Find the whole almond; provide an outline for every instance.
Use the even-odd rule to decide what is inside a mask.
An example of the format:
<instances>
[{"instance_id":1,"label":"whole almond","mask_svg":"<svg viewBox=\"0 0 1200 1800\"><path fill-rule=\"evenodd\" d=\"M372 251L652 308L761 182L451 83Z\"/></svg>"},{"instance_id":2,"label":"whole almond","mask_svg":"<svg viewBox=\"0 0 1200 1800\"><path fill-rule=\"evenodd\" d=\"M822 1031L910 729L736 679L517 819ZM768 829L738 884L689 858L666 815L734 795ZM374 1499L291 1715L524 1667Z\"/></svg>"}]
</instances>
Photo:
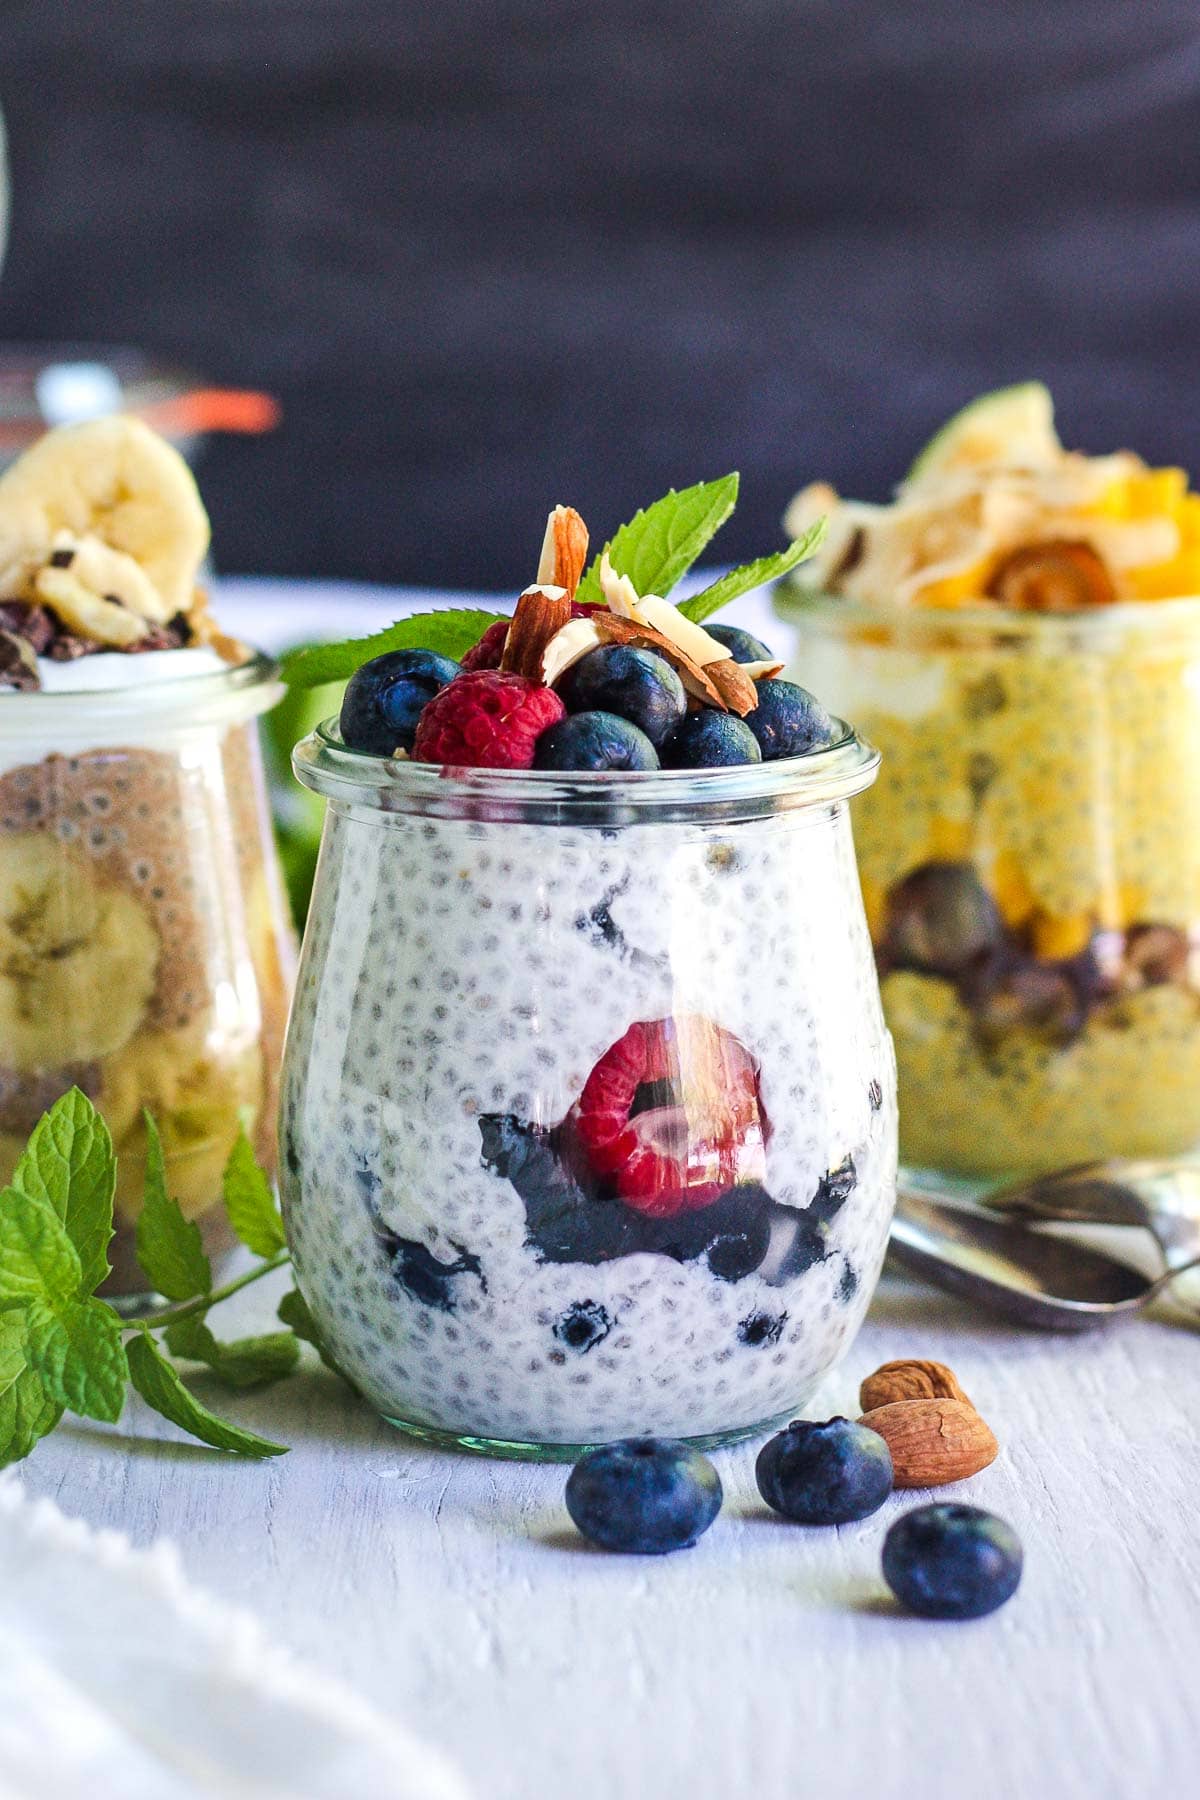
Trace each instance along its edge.
<instances>
[{"instance_id":1,"label":"whole almond","mask_svg":"<svg viewBox=\"0 0 1200 1800\"><path fill-rule=\"evenodd\" d=\"M942 1363L930 1360L901 1359L884 1364L861 1383L859 1395L860 1405L863 1412L898 1401L931 1398L951 1398L970 1403L951 1369Z\"/></svg>"},{"instance_id":2,"label":"whole almond","mask_svg":"<svg viewBox=\"0 0 1200 1800\"><path fill-rule=\"evenodd\" d=\"M997 1457L999 1446L991 1430L967 1401L949 1398L903 1400L867 1410L859 1422L884 1438L892 1455L895 1488L931 1488L959 1481L979 1472Z\"/></svg>"}]
</instances>

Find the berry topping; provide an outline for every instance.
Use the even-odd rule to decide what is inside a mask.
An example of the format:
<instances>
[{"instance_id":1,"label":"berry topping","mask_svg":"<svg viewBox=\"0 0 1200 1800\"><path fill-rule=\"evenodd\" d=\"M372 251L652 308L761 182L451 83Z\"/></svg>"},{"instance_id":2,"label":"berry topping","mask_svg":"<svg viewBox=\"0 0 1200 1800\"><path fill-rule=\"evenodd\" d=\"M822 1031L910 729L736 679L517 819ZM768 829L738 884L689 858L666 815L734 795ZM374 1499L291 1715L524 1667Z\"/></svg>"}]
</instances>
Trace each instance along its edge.
<instances>
[{"instance_id":1,"label":"berry topping","mask_svg":"<svg viewBox=\"0 0 1200 1800\"><path fill-rule=\"evenodd\" d=\"M612 713L636 725L657 748L685 715L687 702L682 680L665 658L650 650L616 643L603 645L588 652L564 673L557 688L570 714L593 711Z\"/></svg>"},{"instance_id":2,"label":"berry topping","mask_svg":"<svg viewBox=\"0 0 1200 1800\"><path fill-rule=\"evenodd\" d=\"M749 664L774 661L772 651L759 639L743 629L734 626L711 622L704 626L709 635L730 651L735 661L741 664Z\"/></svg>"},{"instance_id":3,"label":"berry topping","mask_svg":"<svg viewBox=\"0 0 1200 1800\"><path fill-rule=\"evenodd\" d=\"M532 767L537 737L565 715L559 696L529 678L485 669L463 674L437 694L422 714L411 753L415 760L451 766L526 769Z\"/></svg>"},{"instance_id":4,"label":"berry topping","mask_svg":"<svg viewBox=\"0 0 1200 1800\"><path fill-rule=\"evenodd\" d=\"M461 667L464 672L471 672L481 669L499 669L509 625L509 620L505 618L497 620L489 626L476 644L462 656Z\"/></svg>"},{"instance_id":5,"label":"berry topping","mask_svg":"<svg viewBox=\"0 0 1200 1800\"><path fill-rule=\"evenodd\" d=\"M678 1018L636 1023L596 1062L574 1110L574 1133L597 1174L612 1179L619 1195L630 1208L659 1218L708 1206L736 1184L762 1177L765 1127L759 1100L757 1068L747 1049L717 1024L695 1015Z\"/></svg>"},{"instance_id":6,"label":"berry topping","mask_svg":"<svg viewBox=\"0 0 1200 1800\"><path fill-rule=\"evenodd\" d=\"M1021 1579L1023 1555L1019 1537L1005 1521L983 1510L963 1504L935 1503L918 1507L899 1518L888 1531L883 1548L883 1572L887 1583L905 1608L921 1616L946 1619L977 1618L995 1610L1013 1595Z\"/></svg>"},{"instance_id":7,"label":"berry topping","mask_svg":"<svg viewBox=\"0 0 1200 1800\"><path fill-rule=\"evenodd\" d=\"M617 1441L589 1452L575 1465L567 1481L565 1498L568 1512L581 1534L604 1549L639 1554L662 1554L693 1545L715 1520L723 1500L722 1484L714 1465L703 1455L683 1442L669 1439L640 1438Z\"/></svg>"},{"instance_id":8,"label":"berry topping","mask_svg":"<svg viewBox=\"0 0 1200 1800\"><path fill-rule=\"evenodd\" d=\"M533 761L534 768L556 770L652 770L659 767L659 760L653 745L640 729L625 719L605 711L589 711L575 714L550 727L538 740Z\"/></svg>"},{"instance_id":9,"label":"berry topping","mask_svg":"<svg viewBox=\"0 0 1200 1800\"><path fill-rule=\"evenodd\" d=\"M763 759L758 741L746 722L732 714L703 708L686 716L662 746L662 765L671 768L697 768L758 763Z\"/></svg>"},{"instance_id":10,"label":"berry topping","mask_svg":"<svg viewBox=\"0 0 1200 1800\"><path fill-rule=\"evenodd\" d=\"M768 1505L788 1519L807 1525L835 1525L863 1519L877 1510L893 1489L893 1467L888 1445L880 1435L865 1426L839 1417L820 1423L798 1420L767 1441L757 1457L755 1472L760 1493Z\"/></svg>"},{"instance_id":11,"label":"berry topping","mask_svg":"<svg viewBox=\"0 0 1200 1800\"><path fill-rule=\"evenodd\" d=\"M460 673L460 664L428 650L412 649L386 653L362 665L348 681L339 719L343 742L350 748L388 757L399 748L411 750L421 714L430 700Z\"/></svg>"},{"instance_id":12,"label":"berry topping","mask_svg":"<svg viewBox=\"0 0 1200 1800\"><path fill-rule=\"evenodd\" d=\"M804 754L816 749L827 748L837 740L837 728L829 715L812 694L796 684L778 679L767 679L757 683L758 704L747 716L747 722L758 741L764 762Z\"/></svg>"}]
</instances>

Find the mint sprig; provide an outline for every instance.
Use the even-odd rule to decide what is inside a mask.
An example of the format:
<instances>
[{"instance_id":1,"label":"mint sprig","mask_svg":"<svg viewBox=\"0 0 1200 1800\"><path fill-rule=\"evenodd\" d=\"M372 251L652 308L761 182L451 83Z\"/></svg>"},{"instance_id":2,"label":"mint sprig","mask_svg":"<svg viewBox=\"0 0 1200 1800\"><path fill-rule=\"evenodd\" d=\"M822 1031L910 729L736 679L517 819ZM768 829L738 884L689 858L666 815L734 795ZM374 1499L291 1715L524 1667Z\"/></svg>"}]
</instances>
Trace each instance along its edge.
<instances>
[{"instance_id":1,"label":"mint sprig","mask_svg":"<svg viewBox=\"0 0 1200 1800\"><path fill-rule=\"evenodd\" d=\"M617 574L629 577L639 595L668 596L733 512L739 491L739 474L735 472L679 491L673 489L621 526L604 547ZM390 650L422 647L459 660L503 614L456 608L416 614L370 636L297 648L283 657L281 675L292 688L311 688L348 679L363 663ZM731 571L679 607L684 615L698 624L743 593L781 577L814 552L824 535L825 521L819 520L783 551L757 559ZM602 551L584 573L575 597L582 605L603 603L599 575Z\"/></svg>"},{"instance_id":2,"label":"mint sprig","mask_svg":"<svg viewBox=\"0 0 1200 1800\"><path fill-rule=\"evenodd\" d=\"M738 597L768 583L779 579L813 554L826 535L827 521L822 516L783 551L759 558L730 570L706 588L680 603L679 612L695 623L700 624Z\"/></svg>"},{"instance_id":3,"label":"mint sprig","mask_svg":"<svg viewBox=\"0 0 1200 1800\"><path fill-rule=\"evenodd\" d=\"M289 1375L298 1367L301 1341L310 1341L333 1366L301 1295L295 1290L280 1304L281 1329L224 1343L209 1328L209 1313L229 1296L288 1263L281 1216L245 1133L240 1133L224 1174L223 1191L231 1224L257 1259L252 1267L217 1287L198 1230L170 1196L161 1139L148 1114L144 1204L136 1232L137 1250L148 1279L172 1304L126 1321L95 1293L108 1274L107 1247L112 1235L117 1160L108 1131L86 1095L72 1089L38 1122L7 1187L0 1194L0 1466L23 1459L69 1410L108 1423L120 1418L130 1383L151 1407L173 1424L213 1448L253 1457L281 1454L287 1448L217 1416L193 1394L166 1353L203 1366L229 1389L246 1392Z\"/></svg>"},{"instance_id":4,"label":"mint sprig","mask_svg":"<svg viewBox=\"0 0 1200 1800\"><path fill-rule=\"evenodd\" d=\"M457 661L480 639L489 626L505 615L475 609L451 608L412 615L368 636L293 649L283 657L280 670L283 680L293 687L312 688L347 679L365 662L392 650L424 648Z\"/></svg>"}]
</instances>

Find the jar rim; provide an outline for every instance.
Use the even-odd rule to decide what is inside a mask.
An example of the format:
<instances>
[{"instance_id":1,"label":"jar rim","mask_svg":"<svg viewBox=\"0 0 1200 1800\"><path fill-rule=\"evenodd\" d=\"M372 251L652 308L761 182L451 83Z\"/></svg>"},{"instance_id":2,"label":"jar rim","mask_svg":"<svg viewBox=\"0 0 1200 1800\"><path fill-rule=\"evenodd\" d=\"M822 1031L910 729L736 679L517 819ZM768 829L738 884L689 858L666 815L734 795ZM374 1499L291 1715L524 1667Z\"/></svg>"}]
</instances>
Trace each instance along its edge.
<instances>
[{"instance_id":1,"label":"jar rim","mask_svg":"<svg viewBox=\"0 0 1200 1800\"><path fill-rule=\"evenodd\" d=\"M0 739L11 734L25 738L38 734L73 739L92 734L97 728L135 723L139 730L152 724L168 729L237 722L265 712L283 696L276 660L253 648L241 662L217 668L194 669L154 682L130 680L118 686L75 690L15 692L0 700ZM130 705L136 699L136 713Z\"/></svg>"},{"instance_id":2,"label":"jar rim","mask_svg":"<svg viewBox=\"0 0 1200 1800\"><path fill-rule=\"evenodd\" d=\"M941 608L854 599L805 588L795 582L777 590L775 603L780 616L794 623L804 621L840 630L885 630L893 641L919 646L956 640L969 644L981 641L1025 643L1057 653L1076 648L1095 650L1115 648L1132 637L1193 639L1200 636L1200 596L1180 596L1166 599L1121 601L1111 605L1071 612L1045 613L1013 609L984 599Z\"/></svg>"},{"instance_id":3,"label":"jar rim","mask_svg":"<svg viewBox=\"0 0 1200 1800\"><path fill-rule=\"evenodd\" d=\"M703 769L562 772L553 770L463 769L380 757L345 747L333 719L327 720L294 747L293 770L303 786L343 805L387 813L560 824L609 826L641 823L726 821L846 800L871 785L879 765L879 752L841 719L834 719L842 734L831 747L776 761Z\"/></svg>"}]
</instances>

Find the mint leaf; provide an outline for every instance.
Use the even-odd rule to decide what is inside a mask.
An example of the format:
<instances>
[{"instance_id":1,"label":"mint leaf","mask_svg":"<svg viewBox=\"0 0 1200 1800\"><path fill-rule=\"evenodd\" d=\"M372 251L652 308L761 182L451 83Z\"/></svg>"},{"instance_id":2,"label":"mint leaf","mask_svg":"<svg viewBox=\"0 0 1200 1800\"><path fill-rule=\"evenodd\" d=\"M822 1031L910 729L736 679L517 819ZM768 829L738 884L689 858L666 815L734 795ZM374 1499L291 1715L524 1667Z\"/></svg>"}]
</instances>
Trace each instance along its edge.
<instances>
[{"instance_id":1,"label":"mint leaf","mask_svg":"<svg viewBox=\"0 0 1200 1800\"><path fill-rule=\"evenodd\" d=\"M353 1383L337 1363L326 1344L303 1296L297 1289L292 1289L282 1297L277 1308L277 1316L297 1337L313 1346L326 1366L353 1387Z\"/></svg>"},{"instance_id":2,"label":"mint leaf","mask_svg":"<svg viewBox=\"0 0 1200 1800\"><path fill-rule=\"evenodd\" d=\"M735 472L712 482L702 483L678 492L673 489L620 528L606 547L616 573L629 576L638 594L656 594L665 597L696 559L731 514L736 503L740 476ZM580 603L597 603L603 600L599 579L600 557L596 558L582 579L575 600Z\"/></svg>"},{"instance_id":3,"label":"mint leaf","mask_svg":"<svg viewBox=\"0 0 1200 1800\"><path fill-rule=\"evenodd\" d=\"M769 582L777 580L814 553L826 535L827 521L822 516L784 551L759 558L731 570L705 589L680 603L679 612L699 625L736 598Z\"/></svg>"},{"instance_id":4,"label":"mint leaf","mask_svg":"<svg viewBox=\"0 0 1200 1800\"><path fill-rule=\"evenodd\" d=\"M505 615L473 609L455 608L415 614L367 637L302 647L288 652L281 661L281 677L289 686L307 688L348 679L363 663L386 652L402 649L425 648L458 661L482 636L488 627Z\"/></svg>"},{"instance_id":5,"label":"mint leaf","mask_svg":"<svg viewBox=\"0 0 1200 1800\"><path fill-rule=\"evenodd\" d=\"M223 1193L225 1206L231 1225L241 1241L258 1256L269 1259L287 1247L281 1216L265 1174L258 1164L246 1133L241 1129L223 1174Z\"/></svg>"},{"instance_id":6,"label":"mint leaf","mask_svg":"<svg viewBox=\"0 0 1200 1800\"><path fill-rule=\"evenodd\" d=\"M144 1330L129 1344L127 1352L130 1376L136 1390L153 1409L186 1432L213 1447L244 1455L256 1457L284 1454L287 1449L219 1418L199 1403L185 1386L169 1362L162 1356L149 1333Z\"/></svg>"},{"instance_id":7,"label":"mint leaf","mask_svg":"<svg viewBox=\"0 0 1200 1800\"><path fill-rule=\"evenodd\" d=\"M80 1258L82 1286L87 1293L93 1293L110 1272L106 1249L112 1237L116 1160L108 1128L88 1098L76 1087L61 1097L38 1122L14 1171L11 1184L22 1193L49 1204L63 1224Z\"/></svg>"},{"instance_id":8,"label":"mint leaf","mask_svg":"<svg viewBox=\"0 0 1200 1800\"><path fill-rule=\"evenodd\" d=\"M50 1400L79 1414L114 1423L122 1412L128 1371L120 1321L111 1308L101 1302L89 1299L64 1301L54 1308L35 1300L28 1308L26 1322L28 1367L35 1372Z\"/></svg>"},{"instance_id":9,"label":"mint leaf","mask_svg":"<svg viewBox=\"0 0 1200 1800\"><path fill-rule=\"evenodd\" d=\"M237 1391L265 1385L290 1375L295 1369L299 1355L298 1341L291 1331L253 1336L227 1343L218 1341L201 1317L193 1317L173 1323L166 1331L166 1342L172 1354L206 1364L221 1381Z\"/></svg>"},{"instance_id":10,"label":"mint leaf","mask_svg":"<svg viewBox=\"0 0 1200 1800\"><path fill-rule=\"evenodd\" d=\"M37 1373L28 1367L26 1360L26 1315L23 1308L11 1308L0 1314L0 1368L4 1371L0 1385L0 1467L19 1460L28 1455L38 1440L58 1424L64 1408L49 1397Z\"/></svg>"},{"instance_id":11,"label":"mint leaf","mask_svg":"<svg viewBox=\"0 0 1200 1800\"><path fill-rule=\"evenodd\" d=\"M182 1301L206 1294L212 1287L211 1267L196 1224L185 1219L177 1202L168 1195L160 1136L152 1117L146 1112L147 1156L143 1206L136 1225L137 1260L156 1289L171 1300Z\"/></svg>"},{"instance_id":12,"label":"mint leaf","mask_svg":"<svg viewBox=\"0 0 1200 1800\"><path fill-rule=\"evenodd\" d=\"M40 1301L50 1305L76 1297L81 1290L81 1265L77 1252L52 1206L47 1201L34 1198L10 1186L0 1194L0 1301L13 1300L25 1303Z\"/></svg>"}]
</instances>

